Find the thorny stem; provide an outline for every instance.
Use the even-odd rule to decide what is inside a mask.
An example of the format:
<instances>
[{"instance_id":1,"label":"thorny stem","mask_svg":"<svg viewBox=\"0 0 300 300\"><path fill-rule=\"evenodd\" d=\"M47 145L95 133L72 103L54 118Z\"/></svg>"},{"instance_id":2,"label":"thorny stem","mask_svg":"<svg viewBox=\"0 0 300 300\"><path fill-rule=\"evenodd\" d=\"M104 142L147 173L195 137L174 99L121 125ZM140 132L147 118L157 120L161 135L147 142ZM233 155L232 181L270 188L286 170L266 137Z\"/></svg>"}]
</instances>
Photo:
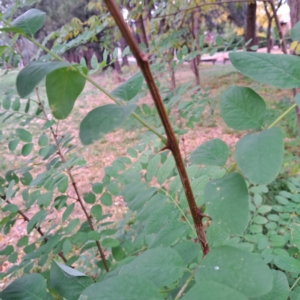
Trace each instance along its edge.
<instances>
[{"instance_id":1,"label":"thorny stem","mask_svg":"<svg viewBox=\"0 0 300 300\"><path fill-rule=\"evenodd\" d=\"M80 75L84 77L84 78L112 100L116 103L116 104L121 106L122 104L119 100L114 97L108 92L94 81L93 79L86 75L80 72ZM130 114L147 128L155 134L161 139L163 143L166 143L166 138L161 134L152 126L145 121L135 113L134 112ZM34 39L27 35L24 35L27 39L50 55L54 58L59 61L64 62L64 60L59 56L38 42Z\"/></svg>"},{"instance_id":2,"label":"thorny stem","mask_svg":"<svg viewBox=\"0 0 300 300\"><path fill-rule=\"evenodd\" d=\"M39 234L44 238L44 242L47 243L48 239L48 238L44 236L44 232L42 231L40 226L37 227L35 224L34 227ZM30 220L22 211L18 209L18 214L21 215L25 222L26 221L28 224L30 221ZM59 252L59 255L66 264L67 260L63 253L61 252ZM11 201L5 199L5 196L1 196L2 199L7 203L12 204Z\"/></svg>"},{"instance_id":3,"label":"thorny stem","mask_svg":"<svg viewBox=\"0 0 300 300\"><path fill-rule=\"evenodd\" d=\"M163 125L167 136L167 142L165 148L170 150L174 157L176 164L182 183L193 219L198 238L200 242L204 257L209 252L209 248L202 221L202 217L198 212L198 210L190 183L175 135L166 112L158 89L150 69L148 57L145 53L141 52L124 19L114 0L105 0L108 9L113 17L121 32L128 44L144 76Z\"/></svg>"},{"instance_id":4,"label":"thorny stem","mask_svg":"<svg viewBox=\"0 0 300 300\"><path fill-rule=\"evenodd\" d=\"M83 201L81 197L76 183L73 175L70 169L66 169L66 171L70 179L76 195L77 199L77 201L80 205L83 211L91 229L93 231L95 230L91 218L86 209L83 203ZM55 134L54 130L51 126L50 128L57 150L58 154L60 158L63 163L66 163L66 160L64 156L61 148L57 139L57 135ZM105 256L99 241L95 241L105 268L108 273L110 271L106 262ZM37 86L35 89L40 109L41 109L47 121L48 120L49 120L43 105L40 99L40 98Z\"/></svg>"}]
</instances>

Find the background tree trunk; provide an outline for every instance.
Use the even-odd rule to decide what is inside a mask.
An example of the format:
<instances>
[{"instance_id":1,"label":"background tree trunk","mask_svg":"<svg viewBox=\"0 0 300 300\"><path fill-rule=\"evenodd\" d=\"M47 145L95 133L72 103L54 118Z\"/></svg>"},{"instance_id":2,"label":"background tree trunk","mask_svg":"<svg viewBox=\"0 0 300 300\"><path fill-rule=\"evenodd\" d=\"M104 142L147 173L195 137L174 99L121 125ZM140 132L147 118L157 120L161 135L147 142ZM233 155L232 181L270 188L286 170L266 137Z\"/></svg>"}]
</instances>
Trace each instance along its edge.
<instances>
[{"instance_id":1,"label":"background tree trunk","mask_svg":"<svg viewBox=\"0 0 300 300\"><path fill-rule=\"evenodd\" d=\"M246 29L245 34L245 39L247 43L251 38L251 42L247 45L247 51L251 51L251 47L257 44L256 31L256 10L257 6L256 2L255 2L248 4L247 15Z\"/></svg>"},{"instance_id":2,"label":"background tree trunk","mask_svg":"<svg viewBox=\"0 0 300 300\"><path fill-rule=\"evenodd\" d=\"M147 35L146 34L145 26L144 25L143 16L141 15L135 23L136 25L137 33L139 36L142 43L144 43L147 49L149 48Z\"/></svg>"},{"instance_id":3,"label":"background tree trunk","mask_svg":"<svg viewBox=\"0 0 300 300\"><path fill-rule=\"evenodd\" d=\"M121 37L120 42L120 47L123 55L124 48L125 49L127 45L127 44L124 38L125 37ZM122 66L129 66L128 58L126 54L125 56L122 56Z\"/></svg>"},{"instance_id":4,"label":"background tree trunk","mask_svg":"<svg viewBox=\"0 0 300 300\"><path fill-rule=\"evenodd\" d=\"M200 8L198 7L199 8L195 8L192 13L192 33L193 37L196 41L196 44L198 47L199 43L199 35L200 21L199 23L200 17ZM199 86L200 86L200 77L199 73L198 66L200 62L200 55L197 55L196 57L192 59L191 64L192 71L194 72L195 76L196 85Z\"/></svg>"},{"instance_id":5,"label":"background tree trunk","mask_svg":"<svg viewBox=\"0 0 300 300\"><path fill-rule=\"evenodd\" d=\"M300 4L299 0L289 0L290 11L291 21L291 25L293 26L298 22L300 21Z\"/></svg>"}]
</instances>

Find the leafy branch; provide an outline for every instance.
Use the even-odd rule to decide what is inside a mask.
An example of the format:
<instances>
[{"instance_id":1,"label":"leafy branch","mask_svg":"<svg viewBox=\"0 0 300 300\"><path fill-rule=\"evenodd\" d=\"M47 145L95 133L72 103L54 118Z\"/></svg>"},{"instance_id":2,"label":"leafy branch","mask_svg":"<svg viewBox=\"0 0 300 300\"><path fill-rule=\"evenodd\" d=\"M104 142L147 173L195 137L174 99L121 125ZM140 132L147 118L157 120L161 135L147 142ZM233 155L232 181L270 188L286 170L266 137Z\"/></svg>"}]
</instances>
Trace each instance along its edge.
<instances>
[{"instance_id":1,"label":"leafy branch","mask_svg":"<svg viewBox=\"0 0 300 300\"><path fill-rule=\"evenodd\" d=\"M119 100L114 97L102 87L93 80L93 79L86 75L81 72L80 73L81 77L82 76L89 82L99 90L107 96L118 105L122 106L122 104ZM139 116L134 112L131 112L132 116L145 126L147 128L159 137L163 143L166 143L166 138L161 134L152 126L145 121ZM54 58L59 61L64 62L64 60L59 56L38 42L33 38L32 38L28 35L24 34L22 35L38 47L45 51L45 52L49 54Z\"/></svg>"},{"instance_id":2,"label":"leafy branch","mask_svg":"<svg viewBox=\"0 0 300 300\"><path fill-rule=\"evenodd\" d=\"M33 226L40 235L44 238L44 242L47 243L48 239L45 235L40 226L35 225ZM30 222L30 220L22 211L18 209L17 213L28 223ZM59 255L66 264L67 260L67 259L62 252L59 252ZM11 204L12 204L11 201L5 199L5 196L0 195L0 196L6 203Z\"/></svg>"},{"instance_id":3,"label":"leafy branch","mask_svg":"<svg viewBox=\"0 0 300 300\"><path fill-rule=\"evenodd\" d=\"M84 214L92 231L96 230L95 229L91 219L91 217L88 213L84 205L76 183L73 175L70 169L66 169L66 173L67 173L70 179L75 193L77 198L77 202L79 203ZM54 140L57 151L58 154L61 160L64 164L67 162L65 158L62 150L57 139L57 135L52 127L50 127L50 130ZM106 261L105 255L103 251L99 241L96 241L96 244L105 268L108 273L109 269L107 264ZM41 109L44 115L46 120L49 121L49 119L42 103L39 94L37 86L35 89L40 109Z\"/></svg>"}]
</instances>

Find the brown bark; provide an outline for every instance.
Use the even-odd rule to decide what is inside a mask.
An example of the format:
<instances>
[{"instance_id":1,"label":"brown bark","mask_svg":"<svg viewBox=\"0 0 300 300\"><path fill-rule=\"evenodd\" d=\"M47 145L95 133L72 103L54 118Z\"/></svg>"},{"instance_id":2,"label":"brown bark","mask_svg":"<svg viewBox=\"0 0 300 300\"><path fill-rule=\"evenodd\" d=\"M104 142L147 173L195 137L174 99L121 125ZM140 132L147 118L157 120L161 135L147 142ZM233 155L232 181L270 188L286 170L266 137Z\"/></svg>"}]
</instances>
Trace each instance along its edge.
<instances>
[{"instance_id":1,"label":"brown bark","mask_svg":"<svg viewBox=\"0 0 300 300\"><path fill-rule=\"evenodd\" d=\"M251 49L250 48L255 45L257 45L256 28L256 10L257 6L256 2L254 2L248 4L247 13L246 28L245 35L245 39L247 43L250 39L252 41L246 46L247 51L251 51Z\"/></svg>"},{"instance_id":2,"label":"brown bark","mask_svg":"<svg viewBox=\"0 0 300 300\"><path fill-rule=\"evenodd\" d=\"M136 23L137 34L138 34L140 39L142 43L144 43L147 49L149 48L148 41L144 24L143 17L141 14L140 17L136 21L135 25Z\"/></svg>"},{"instance_id":3,"label":"brown bark","mask_svg":"<svg viewBox=\"0 0 300 300\"><path fill-rule=\"evenodd\" d=\"M200 9L198 6L192 13L192 31L193 37L196 41L196 45L199 45L199 32L200 24L199 20L200 16ZM197 55L196 57L191 60L191 68L195 75L195 81L197 86L200 86L200 77L199 73L198 66L200 62L200 55Z\"/></svg>"},{"instance_id":4,"label":"brown bark","mask_svg":"<svg viewBox=\"0 0 300 300\"><path fill-rule=\"evenodd\" d=\"M298 22L300 21L300 4L299 0L289 0L290 11L291 23L292 27Z\"/></svg>"},{"instance_id":5,"label":"brown bark","mask_svg":"<svg viewBox=\"0 0 300 300\"><path fill-rule=\"evenodd\" d=\"M124 37L121 37L120 42L120 47L122 52L122 54L125 49L127 45L126 41L125 41ZM122 66L129 66L128 58L126 54L125 56L122 56Z\"/></svg>"},{"instance_id":6,"label":"brown bark","mask_svg":"<svg viewBox=\"0 0 300 300\"><path fill-rule=\"evenodd\" d=\"M267 32L267 53L270 53L273 47L273 42L271 38L271 32L273 17L273 15L271 15L268 9L268 5L265 1L264 3L264 7L268 21Z\"/></svg>"}]
</instances>

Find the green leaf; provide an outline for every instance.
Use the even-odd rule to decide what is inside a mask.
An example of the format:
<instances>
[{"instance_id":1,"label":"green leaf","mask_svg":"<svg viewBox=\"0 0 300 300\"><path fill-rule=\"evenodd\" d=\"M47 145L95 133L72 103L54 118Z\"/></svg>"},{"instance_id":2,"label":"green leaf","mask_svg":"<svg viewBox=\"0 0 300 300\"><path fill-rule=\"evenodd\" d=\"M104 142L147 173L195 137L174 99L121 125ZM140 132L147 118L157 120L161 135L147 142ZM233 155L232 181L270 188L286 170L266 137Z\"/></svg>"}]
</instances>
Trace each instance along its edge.
<instances>
[{"instance_id":1,"label":"green leaf","mask_svg":"<svg viewBox=\"0 0 300 300\"><path fill-rule=\"evenodd\" d=\"M235 150L235 158L239 167L244 174L252 183L267 184L271 182L275 179L279 172L282 164L284 148L283 137L281 130L277 127L272 127L274 128L267 129L257 134L249 134L240 139L236 145Z\"/></svg>"},{"instance_id":2,"label":"green leaf","mask_svg":"<svg viewBox=\"0 0 300 300\"><path fill-rule=\"evenodd\" d=\"M268 293L259 297L255 298L250 298L253 300L280 300L287 299L289 294L289 286L286 275L283 272L275 270L272 270L273 275L274 279L273 284L273 289Z\"/></svg>"},{"instance_id":3,"label":"green leaf","mask_svg":"<svg viewBox=\"0 0 300 300\"><path fill-rule=\"evenodd\" d=\"M2 212L8 212L6 211L14 213L18 212L18 206L14 204L8 204L6 205L2 208Z\"/></svg>"},{"instance_id":4,"label":"green leaf","mask_svg":"<svg viewBox=\"0 0 300 300\"><path fill-rule=\"evenodd\" d=\"M6 192L6 199L9 200L13 197L14 193L14 192L13 188L16 182L14 181L16 180L11 180L9 184Z\"/></svg>"},{"instance_id":5,"label":"green leaf","mask_svg":"<svg viewBox=\"0 0 300 300\"><path fill-rule=\"evenodd\" d=\"M102 209L101 205L94 205L91 209L91 215L96 218L97 222L98 221L101 219L102 213Z\"/></svg>"},{"instance_id":6,"label":"green leaf","mask_svg":"<svg viewBox=\"0 0 300 300\"><path fill-rule=\"evenodd\" d=\"M15 252L11 254L10 255L7 260L9 261L7 262L14 263L17 261L18 257L18 253L16 252Z\"/></svg>"},{"instance_id":7,"label":"green leaf","mask_svg":"<svg viewBox=\"0 0 300 300\"><path fill-rule=\"evenodd\" d=\"M214 139L204 143L191 153L190 160L191 164L201 164L206 165L221 166L225 165L229 155L229 149L227 145L222 141L219 139Z\"/></svg>"},{"instance_id":8,"label":"green leaf","mask_svg":"<svg viewBox=\"0 0 300 300\"><path fill-rule=\"evenodd\" d=\"M94 183L92 186L92 191L96 194L101 194L103 190L103 184L99 183Z\"/></svg>"},{"instance_id":9,"label":"green leaf","mask_svg":"<svg viewBox=\"0 0 300 300\"><path fill-rule=\"evenodd\" d=\"M126 151L128 155L134 158L137 158L138 156L138 155L137 151L133 148L129 147Z\"/></svg>"},{"instance_id":10,"label":"green leaf","mask_svg":"<svg viewBox=\"0 0 300 300\"><path fill-rule=\"evenodd\" d=\"M230 52L229 55L231 61L234 67L244 75L249 77L254 80L260 83L264 83L284 89L289 89L296 88L300 87L300 70L299 57L291 55L279 54L277 55L264 53L242 52Z\"/></svg>"},{"instance_id":11,"label":"green leaf","mask_svg":"<svg viewBox=\"0 0 300 300\"><path fill-rule=\"evenodd\" d=\"M62 222L65 222L69 217L73 210L75 206L75 203L72 203L71 205L67 207L63 214L62 218Z\"/></svg>"},{"instance_id":12,"label":"green leaf","mask_svg":"<svg viewBox=\"0 0 300 300\"><path fill-rule=\"evenodd\" d=\"M45 300L46 298L46 284L45 280L42 275L33 273L35 274L30 274L23 277L17 279L7 286L0 294L0 298L7 300L17 300L15 299L30 300L36 299Z\"/></svg>"},{"instance_id":13,"label":"green leaf","mask_svg":"<svg viewBox=\"0 0 300 300\"><path fill-rule=\"evenodd\" d=\"M212 281L208 281L205 279L203 279L202 282L197 283L180 299L185 300L192 300L199 299L199 295L201 295L201 298L209 300L217 300L215 299L222 300L248 300L249 298L244 296L244 295L237 291L221 283L216 282Z\"/></svg>"},{"instance_id":14,"label":"green leaf","mask_svg":"<svg viewBox=\"0 0 300 300\"><path fill-rule=\"evenodd\" d=\"M57 187L59 192L61 193L65 193L68 187L68 177L66 175L62 175L61 179L60 179Z\"/></svg>"},{"instance_id":15,"label":"green leaf","mask_svg":"<svg viewBox=\"0 0 300 300\"><path fill-rule=\"evenodd\" d=\"M133 76L124 83L113 90L110 94L115 97L121 99L125 101L129 101L135 97L140 91L142 87L143 82L143 78L142 74L139 72Z\"/></svg>"},{"instance_id":16,"label":"green leaf","mask_svg":"<svg viewBox=\"0 0 300 300\"><path fill-rule=\"evenodd\" d=\"M88 238L91 240L97 241L100 240L101 236L101 233L94 231L89 231L88 234ZM118 244L119 246L119 243Z\"/></svg>"},{"instance_id":17,"label":"green leaf","mask_svg":"<svg viewBox=\"0 0 300 300\"><path fill-rule=\"evenodd\" d=\"M204 280L221 284L238 292L247 297L255 297L263 295L271 291L273 284L273 276L271 271L268 266L264 263L260 257L234 247L228 246L223 246L212 249L205 257L195 275L195 281L200 283Z\"/></svg>"},{"instance_id":18,"label":"green leaf","mask_svg":"<svg viewBox=\"0 0 300 300\"><path fill-rule=\"evenodd\" d=\"M14 151L17 147L19 143L20 139L18 138L16 139L15 139L9 142L8 147L10 151Z\"/></svg>"},{"instance_id":19,"label":"green leaf","mask_svg":"<svg viewBox=\"0 0 300 300\"><path fill-rule=\"evenodd\" d=\"M153 177L156 173L158 169L159 164L161 160L161 158L160 154L158 154L156 155L150 159L149 164L148 162L146 177L147 182L150 182Z\"/></svg>"},{"instance_id":20,"label":"green leaf","mask_svg":"<svg viewBox=\"0 0 300 300\"><path fill-rule=\"evenodd\" d=\"M28 143L24 145L23 146L21 152L24 157L28 156L31 152L33 148L34 144L32 143Z\"/></svg>"},{"instance_id":21,"label":"green leaf","mask_svg":"<svg viewBox=\"0 0 300 300\"><path fill-rule=\"evenodd\" d=\"M170 204L166 204L161 207L155 214L151 214L147 220L146 221L144 230L146 234L155 233L164 225L169 221L175 218L178 212L174 207L174 206Z\"/></svg>"},{"instance_id":22,"label":"green leaf","mask_svg":"<svg viewBox=\"0 0 300 300\"><path fill-rule=\"evenodd\" d=\"M65 62L31 62L30 64L21 70L17 77L16 84L18 93L22 99L30 94L33 90L40 82L46 75L57 69L66 67L71 65Z\"/></svg>"},{"instance_id":23,"label":"green leaf","mask_svg":"<svg viewBox=\"0 0 300 300\"><path fill-rule=\"evenodd\" d=\"M102 300L118 300L122 299L139 300L143 299L144 300L158 300L163 299L157 289L152 282L148 280L137 275L131 274L130 275L126 274L127 275L120 275L116 277L112 278L104 279L103 281L93 284L84 290L78 300L99 300L99 294Z\"/></svg>"},{"instance_id":24,"label":"green leaf","mask_svg":"<svg viewBox=\"0 0 300 300\"><path fill-rule=\"evenodd\" d=\"M11 99L9 97L5 97L2 102L2 106L5 110L9 110L11 105Z\"/></svg>"},{"instance_id":25,"label":"green leaf","mask_svg":"<svg viewBox=\"0 0 300 300\"><path fill-rule=\"evenodd\" d=\"M95 194L94 194L91 192L87 193L84 193L83 196L84 201L89 204L94 204L96 200L96 198Z\"/></svg>"},{"instance_id":26,"label":"green leaf","mask_svg":"<svg viewBox=\"0 0 300 300\"><path fill-rule=\"evenodd\" d=\"M295 24L291 31L291 36L294 41L296 41L300 42L300 22L299 22Z\"/></svg>"},{"instance_id":27,"label":"green leaf","mask_svg":"<svg viewBox=\"0 0 300 300\"><path fill-rule=\"evenodd\" d=\"M295 246L299 249L300 249L300 225L299 225L295 223L294 223L290 225L291 233L291 244Z\"/></svg>"},{"instance_id":28,"label":"green leaf","mask_svg":"<svg viewBox=\"0 0 300 300\"><path fill-rule=\"evenodd\" d=\"M23 14L15 19L11 24L14 28L18 28L23 30L26 33L30 35L34 35L43 25L45 20L46 14L43 12L37 9L30 9Z\"/></svg>"},{"instance_id":29,"label":"green leaf","mask_svg":"<svg viewBox=\"0 0 300 300\"><path fill-rule=\"evenodd\" d=\"M72 247L72 245L69 239L65 239L63 243L63 244L62 248L64 255L66 255L71 251Z\"/></svg>"},{"instance_id":30,"label":"green leaf","mask_svg":"<svg viewBox=\"0 0 300 300\"><path fill-rule=\"evenodd\" d=\"M44 132L39 138L38 143L39 146L43 147L48 145L48 138L46 134L45 136Z\"/></svg>"},{"instance_id":31,"label":"green leaf","mask_svg":"<svg viewBox=\"0 0 300 300\"><path fill-rule=\"evenodd\" d=\"M24 236L22 237L18 240L17 245L19 247L23 247L27 245L28 243L28 236Z\"/></svg>"},{"instance_id":32,"label":"green leaf","mask_svg":"<svg viewBox=\"0 0 300 300\"><path fill-rule=\"evenodd\" d=\"M16 130L16 134L22 141L30 143L31 141L32 143L32 134L28 131L22 128L17 128Z\"/></svg>"},{"instance_id":33,"label":"green leaf","mask_svg":"<svg viewBox=\"0 0 300 300\"><path fill-rule=\"evenodd\" d=\"M14 252L14 247L11 245L9 245L4 248L5 249L0 250L0 255L7 255L5 256L12 254L10 253Z\"/></svg>"},{"instance_id":34,"label":"green leaf","mask_svg":"<svg viewBox=\"0 0 300 300\"><path fill-rule=\"evenodd\" d=\"M83 290L84 290L93 283L92 279L84 274L74 269L54 261L53 261L51 266L50 275L50 281L51 285L60 295L69 300L77 300Z\"/></svg>"},{"instance_id":35,"label":"green leaf","mask_svg":"<svg viewBox=\"0 0 300 300\"><path fill-rule=\"evenodd\" d=\"M33 179L32 175L28 172L24 172L26 173L23 173L20 179L21 183L26 186L29 186L31 182Z\"/></svg>"},{"instance_id":36,"label":"green leaf","mask_svg":"<svg viewBox=\"0 0 300 300\"><path fill-rule=\"evenodd\" d=\"M90 111L82 121L80 125L80 130L79 135L81 142L85 145L91 144L96 140L100 139L106 134L122 126L125 121L135 109L137 107L134 105L120 106L113 104L108 104L97 108Z\"/></svg>"},{"instance_id":37,"label":"green leaf","mask_svg":"<svg viewBox=\"0 0 300 300\"><path fill-rule=\"evenodd\" d=\"M46 215L46 211L42 210L40 210L31 218L27 225L27 233L29 234L33 229L36 225L38 228L38 224L42 222L45 219Z\"/></svg>"},{"instance_id":38,"label":"green leaf","mask_svg":"<svg viewBox=\"0 0 300 300\"><path fill-rule=\"evenodd\" d=\"M221 111L221 115L225 123L230 127L237 130L258 129L262 127L265 115L266 105L263 99L254 91L250 88L237 86L233 86L228 88L227 88L221 97L220 105Z\"/></svg>"},{"instance_id":39,"label":"green leaf","mask_svg":"<svg viewBox=\"0 0 300 300\"><path fill-rule=\"evenodd\" d=\"M112 276L118 274L127 274L125 275L133 274L137 275L142 278L146 278L150 280L158 287L168 286L177 280L182 277L184 270L184 264L181 258L178 253L174 250L170 248L159 247L159 248L152 249L148 250L137 257L131 262L117 269L109 275Z\"/></svg>"},{"instance_id":40,"label":"green leaf","mask_svg":"<svg viewBox=\"0 0 300 300\"><path fill-rule=\"evenodd\" d=\"M118 247L120 243L119 242L118 240L111 238L107 238L101 241L101 245L104 247Z\"/></svg>"},{"instance_id":41,"label":"green leaf","mask_svg":"<svg viewBox=\"0 0 300 300\"><path fill-rule=\"evenodd\" d=\"M286 256L275 256L274 260L273 261L276 266L281 270L293 273L300 274L300 262L296 259L292 257Z\"/></svg>"},{"instance_id":42,"label":"green leaf","mask_svg":"<svg viewBox=\"0 0 300 300\"><path fill-rule=\"evenodd\" d=\"M249 219L249 209L248 192L245 180L243 178L239 173L231 173L222 178L213 180L208 182L204 190L204 202L206 206L206 211L204 212L209 214L217 225L225 230L229 231L230 234L243 234L248 225Z\"/></svg>"},{"instance_id":43,"label":"green leaf","mask_svg":"<svg viewBox=\"0 0 300 300\"><path fill-rule=\"evenodd\" d=\"M175 220L168 223L164 226L161 229L154 237L149 246L149 248L152 248L160 246L165 246L165 247L169 246L182 236L186 231L188 228L187 224L184 223L176 220Z\"/></svg>"},{"instance_id":44,"label":"green leaf","mask_svg":"<svg viewBox=\"0 0 300 300\"><path fill-rule=\"evenodd\" d=\"M263 214L270 212L272 210L272 206L265 205L261 205L263 206L260 206L257 210L258 213Z\"/></svg>"},{"instance_id":45,"label":"green leaf","mask_svg":"<svg viewBox=\"0 0 300 300\"><path fill-rule=\"evenodd\" d=\"M159 184L162 185L169 176L172 170L174 169L175 165L175 161L173 155L169 155L166 160L163 164L158 170L157 175L156 177Z\"/></svg>"},{"instance_id":46,"label":"green leaf","mask_svg":"<svg viewBox=\"0 0 300 300\"><path fill-rule=\"evenodd\" d=\"M46 90L50 107L52 111L54 117L61 120L67 118L71 112L74 106L75 101L82 91L85 85L85 78L81 75L79 71L73 67L66 67L57 69L48 74L46 78Z\"/></svg>"},{"instance_id":47,"label":"green leaf","mask_svg":"<svg viewBox=\"0 0 300 300\"><path fill-rule=\"evenodd\" d=\"M111 206L112 204L112 198L110 194L108 193L104 193L100 198L101 203L106 206Z\"/></svg>"},{"instance_id":48,"label":"green leaf","mask_svg":"<svg viewBox=\"0 0 300 300\"><path fill-rule=\"evenodd\" d=\"M17 111L19 111L20 107L20 98L16 98L12 104L12 110Z\"/></svg>"},{"instance_id":49,"label":"green leaf","mask_svg":"<svg viewBox=\"0 0 300 300\"><path fill-rule=\"evenodd\" d=\"M173 249L177 251L180 255L183 260L185 265L189 264L192 261L201 253L201 250L198 244L196 244L193 242L188 240L184 240L183 242L177 243Z\"/></svg>"},{"instance_id":50,"label":"green leaf","mask_svg":"<svg viewBox=\"0 0 300 300\"><path fill-rule=\"evenodd\" d=\"M40 205L45 206L43 207L48 207L50 204L52 200L53 196L53 191L49 191L49 192L44 193L39 196L37 200L37 204Z\"/></svg>"}]
</instances>

